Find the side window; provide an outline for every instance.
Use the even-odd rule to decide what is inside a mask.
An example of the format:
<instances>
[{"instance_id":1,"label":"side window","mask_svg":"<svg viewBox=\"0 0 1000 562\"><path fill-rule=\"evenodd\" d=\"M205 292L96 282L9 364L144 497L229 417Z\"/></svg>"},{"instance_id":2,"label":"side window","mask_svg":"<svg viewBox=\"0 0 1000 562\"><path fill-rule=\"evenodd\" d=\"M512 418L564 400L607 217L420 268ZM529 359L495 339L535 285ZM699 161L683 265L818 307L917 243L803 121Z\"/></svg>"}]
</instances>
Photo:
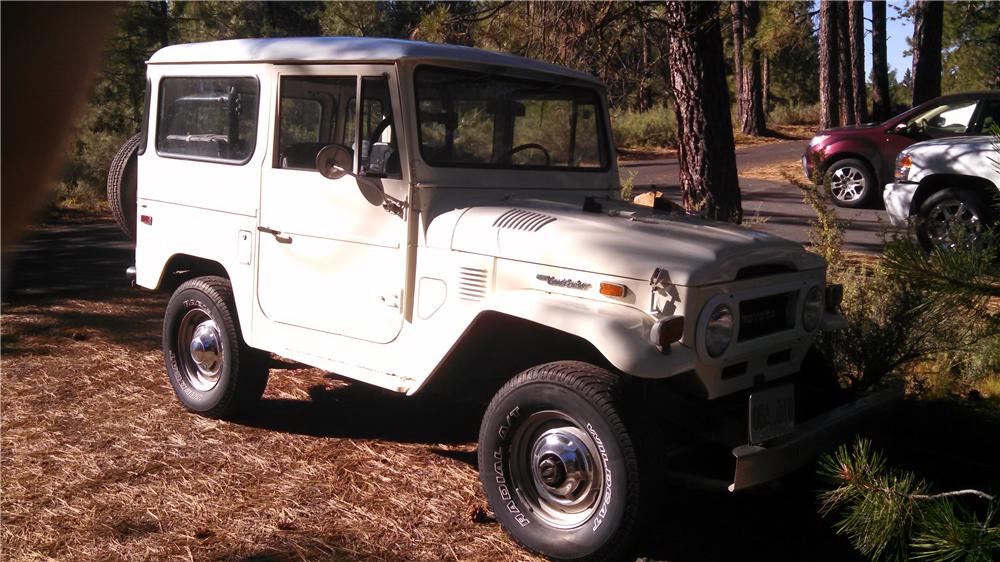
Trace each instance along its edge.
<instances>
[{"instance_id":1,"label":"side window","mask_svg":"<svg viewBox=\"0 0 1000 562\"><path fill-rule=\"evenodd\" d=\"M401 170L397 139L395 134L388 83L386 77L365 77L362 82L361 119L360 118L361 140L360 165L366 174L374 176L392 178L401 178Z\"/></svg>"},{"instance_id":2,"label":"side window","mask_svg":"<svg viewBox=\"0 0 1000 562\"><path fill-rule=\"evenodd\" d=\"M256 138L259 100L259 86L256 78L204 77L171 77L161 79L157 125L156 148L158 153L196 159L221 160L242 163L249 160L254 151Z\"/></svg>"},{"instance_id":3,"label":"side window","mask_svg":"<svg viewBox=\"0 0 1000 562\"><path fill-rule=\"evenodd\" d=\"M353 138L353 109L350 105L355 100L356 78L339 76L286 76L281 78L278 135L278 146L276 167L314 170L316 155L324 147L330 144L338 144L350 149Z\"/></svg>"},{"instance_id":4,"label":"side window","mask_svg":"<svg viewBox=\"0 0 1000 562\"><path fill-rule=\"evenodd\" d=\"M976 134L990 134L992 125L1000 126L1000 99L988 99L983 101L984 106L979 121L979 125Z\"/></svg>"},{"instance_id":5,"label":"side window","mask_svg":"<svg viewBox=\"0 0 1000 562\"><path fill-rule=\"evenodd\" d=\"M142 116L140 142L138 152L140 155L145 153L148 142L148 126L150 118L149 112L150 108L151 92L151 81L147 77L146 82L144 105Z\"/></svg>"},{"instance_id":6,"label":"side window","mask_svg":"<svg viewBox=\"0 0 1000 562\"><path fill-rule=\"evenodd\" d=\"M936 138L965 134L969 128L977 104L977 100L960 100L936 106L925 111L910 121L915 124L926 134Z\"/></svg>"}]
</instances>

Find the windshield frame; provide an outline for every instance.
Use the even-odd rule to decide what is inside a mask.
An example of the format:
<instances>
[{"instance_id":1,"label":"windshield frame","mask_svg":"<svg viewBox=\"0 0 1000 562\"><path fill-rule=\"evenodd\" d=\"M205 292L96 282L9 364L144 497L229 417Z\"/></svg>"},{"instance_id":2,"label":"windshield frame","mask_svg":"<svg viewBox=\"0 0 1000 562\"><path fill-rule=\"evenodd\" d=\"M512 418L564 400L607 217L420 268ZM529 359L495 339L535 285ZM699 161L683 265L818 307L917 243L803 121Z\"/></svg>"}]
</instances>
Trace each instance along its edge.
<instances>
[{"instance_id":1,"label":"windshield frame","mask_svg":"<svg viewBox=\"0 0 1000 562\"><path fill-rule=\"evenodd\" d=\"M416 152L425 165L431 168L444 169L473 169L507 171L577 172L595 174L606 174L612 167L611 138L607 126L608 120L606 104L601 90L591 85L556 75L548 76L542 75L527 77L497 69L461 67L421 63L414 68L412 75L412 92L415 111L414 120L417 144ZM585 91L593 96L597 141L598 156L602 163L600 166L583 167L579 166L514 165L505 163L463 162L445 162L429 159L425 153L419 112L420 102L419 74L428 71L458 74L478 74L488 78L494 76L513 81L528 84L536 84L542 87L561 86Z\"/></svg>"}]
</instances>

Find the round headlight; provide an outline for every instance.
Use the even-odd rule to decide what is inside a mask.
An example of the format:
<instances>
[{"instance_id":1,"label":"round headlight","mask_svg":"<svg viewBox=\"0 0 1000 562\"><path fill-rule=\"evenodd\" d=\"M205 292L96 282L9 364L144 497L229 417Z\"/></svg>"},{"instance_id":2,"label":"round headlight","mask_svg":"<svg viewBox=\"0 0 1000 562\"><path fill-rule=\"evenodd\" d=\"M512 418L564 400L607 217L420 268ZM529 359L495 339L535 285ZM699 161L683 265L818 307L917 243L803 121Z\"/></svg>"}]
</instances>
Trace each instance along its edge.
<instances>
[{"instance_id":1,"label":"round headlight","mask_svg":"<svg viewBox=\"0 0 1000 562\"><path fill-rule=\"evenodd\" d=\"M732 340L734 324L734 317L732 312L728 305L724 304L719 304L712 312L708 320L705 332L705 348L709 355L713 357L718 357L722 355L729 346Z\"/></svg>"},{"instance_id":2,"label":"round headlight","mask_svg":"<svg viewBox=\"0 0 1000 562\"><path fill-rule=\"evenodd\" d=\"M814 286L808 291L803 305L802 314L802 324L805 330L811 332L817 328L822 317L824 304L823 293L818 286Z\"/></svg>"}]
</instances>

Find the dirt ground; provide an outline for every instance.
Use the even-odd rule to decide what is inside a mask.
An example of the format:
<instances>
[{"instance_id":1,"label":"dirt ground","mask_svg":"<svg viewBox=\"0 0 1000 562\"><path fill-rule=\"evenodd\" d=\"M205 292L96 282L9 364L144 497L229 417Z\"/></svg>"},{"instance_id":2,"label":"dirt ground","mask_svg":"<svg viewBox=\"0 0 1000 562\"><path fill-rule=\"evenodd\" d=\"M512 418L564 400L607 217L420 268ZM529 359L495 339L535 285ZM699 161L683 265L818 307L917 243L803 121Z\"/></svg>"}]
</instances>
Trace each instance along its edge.
<instances>
[{"instance_id":1,"label":"dirt ground","mask_svg":"<svg viewBox=\"0 0 1000 562\"><path fill-rule=\"evenodd\" d=\"M0 557L12 560L534 560L506 537L486 510L475 467L475 440L480 412L440 398L403 398L313 369L275 359L266 396L252 415L233 421L210 420L185 412L175 400L165 374L160 348L161 319L167 296L128 289L122 272L131 262L131 250L107 219L57 220L34 230L5 264L2 321L2 433L0 443ZM639 554L654 560L853 560L854 552L816 513L815 490L820 486L809 467L764 494L730 494L672 490L650 527Z\"/></svg>"}]
</instances>

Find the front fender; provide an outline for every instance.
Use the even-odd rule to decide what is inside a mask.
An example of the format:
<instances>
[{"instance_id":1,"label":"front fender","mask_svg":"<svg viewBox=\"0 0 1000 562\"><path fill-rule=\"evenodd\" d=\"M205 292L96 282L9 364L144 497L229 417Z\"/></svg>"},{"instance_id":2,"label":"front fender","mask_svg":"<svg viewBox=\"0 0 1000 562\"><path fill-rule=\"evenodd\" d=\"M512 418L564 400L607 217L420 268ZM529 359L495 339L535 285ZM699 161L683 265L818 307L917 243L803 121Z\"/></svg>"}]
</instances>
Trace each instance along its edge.
<instances>
[{"instance_id":1,"label":"front fender","mask_svg":"<svg viewBox=\"0 0 1000 562\"><path fill-rule=\"evenodd\" d=\"M601 302L530 290L520 290L495 294L484 302L484 310L497 312L520 318L580 337L588 341L616 368L627 374L641 378L660 379L694 369L696 361L695 351L677 342L670 346L669 353L661 353L649 340L650 331L655 321L654 317L634 307Z\"/></svg>"}]
</instances>

